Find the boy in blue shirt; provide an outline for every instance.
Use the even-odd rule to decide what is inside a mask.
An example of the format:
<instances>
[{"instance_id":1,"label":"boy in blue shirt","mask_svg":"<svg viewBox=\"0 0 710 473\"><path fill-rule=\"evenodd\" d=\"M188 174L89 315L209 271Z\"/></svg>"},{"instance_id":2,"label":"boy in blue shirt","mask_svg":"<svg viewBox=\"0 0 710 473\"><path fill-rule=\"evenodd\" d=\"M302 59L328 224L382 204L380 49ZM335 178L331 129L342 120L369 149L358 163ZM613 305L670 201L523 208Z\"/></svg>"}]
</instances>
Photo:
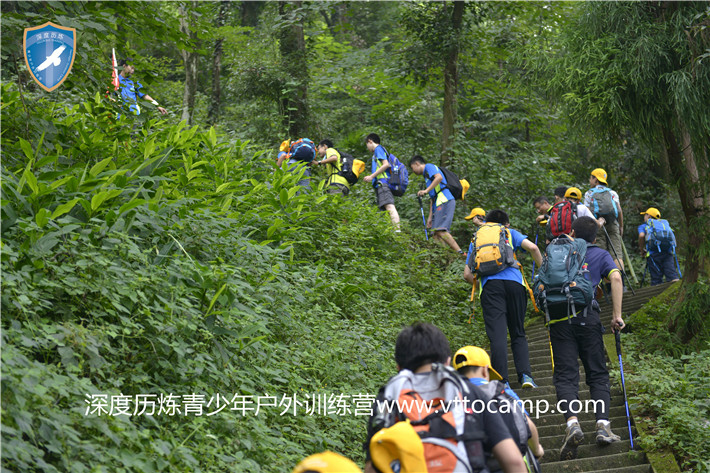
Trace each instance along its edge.
<instances>
[{"instance_id":1,"label":"boy in blue shirt","mask_svg":"<svg viewBox=\"0 0 710 473\"><path fill-rule=\"evenodd\" d=\"M371 133L366 138L366 146L369 151L373 153L372 162L371 174L363 178L364 182L372 183L375 193L378 209L385 210L389 213L391 220L396 232L399 232L399 225L400 219L394 203L394 197L389 187L388 182L390 165L387 152L384 147L380 144L380 138L376 133Z\"/></svg>"},{"instance_id":2,"label":"boy in blue shirt","mask_svg":"<svg viewBox=\"0 0 710 473\"><path fill-rule=\"evenodd\" d=\"M568 408L571 402L579 399L579 373L578 356L585 367L586 383L589 387L591 399L602 402L602 409L595 409L596 425L596 444L602 446L619 441L620 437L611 432L609 418L610 391L608 371L602 334L604 330L601 324L599 304L593 300L586 310L574 317L560 319L553 317L549 325L554 364L553 382L556 388L558 403L564 409L563 414L567 422L566 432L559 458L563 461L577 458L577 448L584 438L577 416L569 412ZM603 276L611 281L612 303L612 331L620 330L624 325L621 315L623 288L620 272L608 252L594 245L599 227L595 219L588 217L579 217L572 224L571 237L585 240L588 245L585 261L587 264L588 276L593 285L597 287Z\"/></svg>"},{"instance_id":3,"label":"boy in blue shirt","mask_svg":"<svg viewBox=\"0 0 710 473\"><path fill-rule=\"evenodd\" d=\"M649 235L653 230L653 221L658 221L661 217L660 211L655 208L649 208L644 212L640 212L644 217L644 223L638 227L639 238L638 239L641 253L647 260L647 265L651 278L651 285L657 285L662 283L665 275L666 281L674 282L679 280L678 274L674 265L676 240L672 230L668 227L672 243L665 247L658 245L648 244L647 241L653 239ZM657 223L655 228L661 228Z\"/></svg>"},{"instance_id":4,"label":"boy in blue shirt","mask_svg":"<svg viewBox=\"0 0 710 473\"><path fill-rule=\"evenodd\" d=\"M450 246L453 250L461 254L463 253L459 246L452 236L449 232L454 215L456 205L455 200L448 187L445 176L437 166L431 163L427 163L425 159L418 155L416 155L410 160L409 165L413 172L418 175L424 175L427 187L423 190L418 191L417 195L421 197L428 194L430 198L429 213L427 223L427 227L433 230L435 239Z\"/></svg>"},{"instance_id":5,"label":"boy in blue shirt","mask_svg":"<svg viewBox=\"0 0 710 473\"><path fill-rule=\"evenodd\" d=\"M525 334L524 322L527 305L527 292L521 271L516 263L495 274L481 277L481 306L487 334L490 341L492 366L501 375L504 382L508 383L507 332L511 340L511 347L518 379L523 388L537 388L532 377L527 340ZM507 228L509 238L507 243L516 251L521 248L529 252L539 267L543 263L540 249L517 230ZM486 225L495 224L506 226L509 222L508 216L502 209L490 210L486 217ZM469 247L467 260L464 270L464 279L474 285L474 274L470 268L470 260L476 253L472 242Z\"/></svg>"}]
</instances>

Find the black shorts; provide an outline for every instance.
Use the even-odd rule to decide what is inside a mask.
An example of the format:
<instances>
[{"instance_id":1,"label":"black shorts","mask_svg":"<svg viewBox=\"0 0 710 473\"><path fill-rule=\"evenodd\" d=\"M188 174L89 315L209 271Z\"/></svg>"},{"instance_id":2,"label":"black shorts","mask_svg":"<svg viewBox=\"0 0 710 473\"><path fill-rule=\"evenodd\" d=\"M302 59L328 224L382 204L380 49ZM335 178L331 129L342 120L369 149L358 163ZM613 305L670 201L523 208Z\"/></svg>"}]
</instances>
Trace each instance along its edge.
<instances>
[{"instance_id":1,"label":"black shorts","mask_svg":"<svg viewBox=\"0 0 710 473\"><path fill-rule=\"evenodd\" d=\"M394 205L394 197L388 185L384 184L380 184L375 190L376 195L377 205L380 210L385 210L385 206L390 205Z\"/></svg>"}]
</instances>

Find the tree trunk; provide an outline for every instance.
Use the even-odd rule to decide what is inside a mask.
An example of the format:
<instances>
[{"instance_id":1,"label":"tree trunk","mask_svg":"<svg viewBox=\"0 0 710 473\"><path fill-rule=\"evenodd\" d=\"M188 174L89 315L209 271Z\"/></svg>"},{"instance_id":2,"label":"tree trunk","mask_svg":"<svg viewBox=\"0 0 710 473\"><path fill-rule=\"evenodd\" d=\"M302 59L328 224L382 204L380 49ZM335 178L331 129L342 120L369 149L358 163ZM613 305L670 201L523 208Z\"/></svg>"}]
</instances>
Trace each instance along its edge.
<instances>
[{"instance_id":1,"label":"tree trunk","mask_svg":"<svg viewBox=\"0 0 710 473\"><path fill-rule=\"evenodd\" d=\"M709 188L710 178L706 162L700 162L696 161L690 138L683 124L678 120L679 139L672 127L665 127L663 133L669 164L673 179L677 183L680 200L688 230L688 246L686 250L685 270L683 275L684 283L689 284L697 282L699 276L710 277L710 256L708 252L710 233L710 192Z\"/></svg>"},{"instance_id":2,"label":"tree trunk","mask_svg":"<svg viewBox=\"0 0 710 473\"><path fill-rule=\"evenodd\" d=\"M186 121L188 125L192 125L193 120L197 82L197 61L198 57L196 51L182 50L181 53L183 58L185 70L185 82L183 100L182 116L181 119ZM195 47L195 41L196 35L193 30L193 12L196 7L196 1L193 0L193 5L187 7L180 5L180 30L190 41L192 47Z\"/></svg>"},{"instance_id":3,"label":"tree trunk","mask_svg":"<svg viewBox=\"0 0 710 473\"><path fill-rule=\"evenodd\" d=\"M449 48L444 71L444 93L443 114L441 166L446 165L452 153L452 149L455 141L455 126L457 119L457 98L458 76L459 37L461 30L465 3L462 1L453 1L454 6L451 18L453 41Z\"/></svg>"},{"instance_id":4,"label":"tree trunk","mask_svg":"<svg viewBox=\"0 0 710 473\"><path fill-rule=\"evenodd\" d=\"M307 136L308 132L308 115L307 100L308 74L305 41L300 8L302 2L280 2L279 11L284 24L279 34L282 69L289 78L280 99L280 103L285 126L291 139Z\"/></svg>"},{"instance_id":5,"label":"tree trunk","mask_svg":"<svg viewBox=\"0 0 710 473\"><path fill-rule=\"evenodd\" d=\"M221 62L223 50L223 38L219 37L215 41L212 64L212 94L210 104L208 111L208 121L212 126L217 122L221 105L221 87L220 83L221 75ZM220 4L215 25L218 29L225 25L226 17L230 2L223 0Z\"/></svg>"}]
</instances>

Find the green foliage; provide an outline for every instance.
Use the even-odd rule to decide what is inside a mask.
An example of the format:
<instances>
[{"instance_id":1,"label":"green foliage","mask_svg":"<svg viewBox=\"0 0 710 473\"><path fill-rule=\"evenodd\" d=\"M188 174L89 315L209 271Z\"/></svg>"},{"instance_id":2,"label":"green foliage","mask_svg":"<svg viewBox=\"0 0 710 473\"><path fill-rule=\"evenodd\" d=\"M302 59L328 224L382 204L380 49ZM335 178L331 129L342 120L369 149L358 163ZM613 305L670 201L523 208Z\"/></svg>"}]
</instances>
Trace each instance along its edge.
<instances>
[{"instance_id":1,"label":"green foliage","mask_svg":"<svg viewBox=\"0 0 710 473\"><path fill-rule=\"evenodd\" d=\"M12 471L226 471L286 471L307 454L329 448L360 460L365 417L352 414L280 415L285 406L266 408L258 415L231 409L233 396L270 396L281 402L285 396L373 394L394 371L393 342L401 327L419 319L434 322L450 336L453 348L486 340L480 321L469 327L467 292L460 282L464 263L443 249L420 249L421 232L394 234L389 219L370 204L370 188L356 189L351 199L297 193L298 174L272 169L265 154L238 140L229 141L214 129L205 130L153 121L112 121L100 98L65 108L39 101L34 108L55 126L36 142L17 139L11 129L1 137L6 165L2 169L3 273L2 307L3 381L2 406L3 468ZM98 415L96 396L106 395L109 402L142 394L173 395L182 409L178 415ZM4 113L22 107L10 86L3 86ZM212 403L199 415L185 413L192 394Z\"/></svg>"},{"instance_id":2,"label":"green foliage","mask_svg":"<svg viewBox=\"0 0 710 473\"><path fill-rule=\"evenodd\" d=\"M625 363L625 373L633 398L650 430L649 434L641 438L642 447L650 450L671 449L685 468L699 472L708 471L707 452L710 447L710 437L707 420L710 416L710 393L707 382L707 375L710 370L710 332L704 320L697 321L697 331L692 343L684 343L679 334L668 330L669 314L676 301L681 284L676 284L654 298L628 320L634 332L624 337ZM707 309L709 301L706 281L701 280L692 289L701 293L687 300L679 312L695 318L702 316L705 312L697 303L702 303Z\"/></svg>"}]
</instances>

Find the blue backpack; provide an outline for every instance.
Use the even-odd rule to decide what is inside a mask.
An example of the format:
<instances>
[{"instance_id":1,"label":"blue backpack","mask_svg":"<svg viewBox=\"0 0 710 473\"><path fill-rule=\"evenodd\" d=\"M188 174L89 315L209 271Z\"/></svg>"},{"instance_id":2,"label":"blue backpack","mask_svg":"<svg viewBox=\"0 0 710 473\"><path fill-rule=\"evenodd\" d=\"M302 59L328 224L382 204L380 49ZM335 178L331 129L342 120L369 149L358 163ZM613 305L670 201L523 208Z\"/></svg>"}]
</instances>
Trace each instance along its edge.
<instances>
[{"instance_id":1,"label":"blue backpack","mask_svg":"<svg viewBox=\"0 0 710 473\"><path fill-rule=\"evenodd\" d=\"M301 138L291 144L288 156L289 159L310 163L316 158L316 147L312 140L305 138Z\"/></svg>"},{"instance_id":2,"label":"blue backpack","mask_svg":"<svg viewBox=\"0 0 710 473\"><path fill-rule=\"evenodd\" d=\"M409 176L407 167L385 149L385 153L387 156L387 160L390 165L390 171L389 169L390 176L386 181L391 191L393 196L403 196L409 183ZM373 173L376 169L376 161L373 156Z\"/></svg>"},{"instance_id":3,"label":"blue backpack","mask_svg":"<svg viewBox=\"0 0 710 473\"><path fill-rule=\"evenodd\" d=\"M617 204L612 197L611 189L606 187L596 187L592 189L592 206L591 210L596 218L603 217L608 222L613 222L617 220L619 212Z\"/></svg>"},{"instance_id":4,"label":"blue backpack","mask_svg":"<svg viewBox=\"0 0 710 473\"><path fill-rule=\"evenodd\" d=\"M646 245L647 249L654 248L659 252L670 253L675 253L675 238L674 233L671 228L668 221L664 219L656 219L650 218L646 225Z\"/></svg>"}]
</instances>

